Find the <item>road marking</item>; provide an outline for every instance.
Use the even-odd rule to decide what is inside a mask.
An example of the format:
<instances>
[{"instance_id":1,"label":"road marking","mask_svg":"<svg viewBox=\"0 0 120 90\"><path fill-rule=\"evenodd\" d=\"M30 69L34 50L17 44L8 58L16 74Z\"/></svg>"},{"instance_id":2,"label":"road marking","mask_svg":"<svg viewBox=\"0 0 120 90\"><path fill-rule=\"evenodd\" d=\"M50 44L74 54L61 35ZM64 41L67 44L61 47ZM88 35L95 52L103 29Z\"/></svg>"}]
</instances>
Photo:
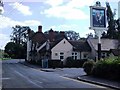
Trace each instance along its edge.
<instances>
[{"instance_id":1,"label":"road marking","mask_svg":"<svg viewBox=\"0 0 120 90\"><path fill-rule=\"evenodd\" d=\"M15 71L17 74L24 78L29 82L40 88L44 88L43 87L37 84L25 76L21 73L17 71Z\"/></svg>"},{"instance_id":2,"label":"road marking","mask_svg":"<svg viewBox=\"0 0 120 90\"><path fill-rule=\"evenodd\" d=\"M84 82L70 78L61 76L59 76L65 79L71 80L77 82L90 85L100 88L105 88L107 87L100 86L93 84L85 82Z\"/></svg>"},{"instance_id":3,"label":"road marking","mask_svg":"<svg viewBox=\"0 0 120 90\"><path fill-rule=\"evenodd\" d=\"M11 78L9 78L2 78L2 80L7 80Z\"/></svg>"},{"instance_id":4,"label":"road marking","mask_svg":"<svg viewBox=\"0 0 120 90\"><path fill-rule=\"evenodd\" d=\"M42 84L40 83L44 83L37 80L33 80L36 82Z\"/></svg>"}]
</instances>

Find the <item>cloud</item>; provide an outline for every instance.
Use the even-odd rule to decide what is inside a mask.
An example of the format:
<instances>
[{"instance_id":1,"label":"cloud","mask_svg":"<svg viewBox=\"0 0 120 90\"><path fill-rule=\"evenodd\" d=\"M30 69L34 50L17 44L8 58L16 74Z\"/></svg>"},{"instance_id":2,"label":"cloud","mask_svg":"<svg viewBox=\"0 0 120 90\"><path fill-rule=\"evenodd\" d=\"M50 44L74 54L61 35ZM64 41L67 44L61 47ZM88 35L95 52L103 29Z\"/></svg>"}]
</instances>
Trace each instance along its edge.
<instances>
[{"instance_id":1,"label":"cloud","mask_svg":"<svg viewBox=\"0 0 120 90\"><path fill-rule=\"evenodd\" d=\"M16 9L17 10L21 13L26 16L28 15L32 15L32 12L31 12L29 7L17 2L14 3L8 5L12 6L15 10Z\"/></svg>"},{"instance_id":2,"label":"cloud","mask_svg":"<svg viewBox=\"0 0 120 90\"><path fill-rule=\"evenodd\" d=\"M89 28L87 27L83 27L79 25L75 24L68 25L66 24L62 24L64 25L53 26L49 27L56 31L67 31L72 30L78 33L79 33L80 37L87 37L87 33L88 34L90 33L95 34L94 31L95 30L89 30ZM82 33L81 34L81 32L82 32Z\"/></svg>"},{"instance_id":3,"label":"cloud","mask_svg":"<svg viewBox=\"0 0 120 90\"><path fill-rule=\"evenodd\" d=\"M51 7L47 9L46 9L42 12L40 13L46 15L48 17L53 17L62 18L70 20L77 20L84 19L88 19L89 17L82 9L82 7L91 5L92 4L94 0L87 0L87 3L80 0L63 0L65 1L61 0L55 0L58 1L53 3L55 4L51 3L54 1L52 0L46 0L49 2L47 3L46 1L46 4L50 5Z\"/></svg>"},{"instance_id":4,"label":"cloud","mask_svg":"<svg viewBox=\"0 0 120 90\"><path fill-rule=\"evenodd\" d=\"M41 25L41 22L36 20L30 20L20 21L16 21L8 17L0 16L0 22L1 20L0 25L1 30L3 28L12 27L16 25L29 26L36 26Z\"/></svg>"},{"instance_id":5,"label":"cloud","mask_svg":"<svg viewBox=\"0 0 120 90\"><path fill-rule=\"evenodd\" d=\"M48 4L53 7L56 6L63 4L64 0L46 0L44 3Z\"/></svg>"},{"instance_id":6,"label":"cloud","mask_svg":"<svg viewBox=\"0 0 120 90\"><path fill-rule=\"evenodd\" d=\"M74 8L79 8L92 5L95 0L84 0L86 1L80 0L70 0L72 1L68 2L67 6Z\"/></svg>"},{"instance_id":7,"label":"cloud","mask_svg":"<svg viewBox=\"0 0 120 90\"><path fill-rule=\"evenodd\" d=\"M46 2L48 0L22 0L23 3L24 2ZM120 0L100 0L100 2L107 2L105 1L112 2L118 2ZM5 2L14 2L21 1L21 0L2 0ZM83 0L85 1L81 0L79 1L86 2L91 0ZM52 1L56 1L58 0L54 0ZM71 0L67 0L65 1L69 1ZM97 1L99 0L95 0L93 1Z\"/></svg>"},{"instance_id":8,"label":"cloud","mask_svg":"<svg viewBox=\"0 0 120 90\"><path fill-rule=\"evenodd\" d=\"M74 8L72 8L65 6L56 6L58 7L53 7L46 10L44 10L43 14L44 14L48 17L54 17L68 19L76 19L74 20L83 19L87 19L88 17L89 16L82 11L82 10Z\"/></svg>"},{"instance_id":9,"label":"cloud","mask_svg":"<svg viewBox=\"0 0 120 90\"><path fill-rule=\"evenodd\" d=\"M8 36L4 34L1 34L0 32L0 49L4 49L5 46L7 42L11 41L10 40L9 36Z\"/></svg>"},{"instance_id":10,"label":"cloud","mask_svg":"<svg viewBox=\"0 0 120 90\"><path fill-rule=\"evenodd\" d=\"M79 26L75 24L68 25L66 24L62 24L64 25L53 26L49 27L52 28L54 30L64 31L73 30L78 30L79 28Z\"/></svg>"},{"instance_id":11,"label":"cloud","mask_svg":"<svg viewBox=\"0 0 120 90\"><path fill-rule=\"evenodd\" d=\"M4 49L4 48L6 44L6 43L10 41L10 38L8 32L7 34L3 34L4 31L4 33L7 32L3 30L8 30L12 29L10 28L16 25L29 26L30 26L31 29L32 26L36 26L41 25L41 22L36 20L26 20L22 22L18 21L16 21L8 17L0 16L0 48ZM9 31L9 32L10 32L11 31Z\"/></svg>"}]
</instances>

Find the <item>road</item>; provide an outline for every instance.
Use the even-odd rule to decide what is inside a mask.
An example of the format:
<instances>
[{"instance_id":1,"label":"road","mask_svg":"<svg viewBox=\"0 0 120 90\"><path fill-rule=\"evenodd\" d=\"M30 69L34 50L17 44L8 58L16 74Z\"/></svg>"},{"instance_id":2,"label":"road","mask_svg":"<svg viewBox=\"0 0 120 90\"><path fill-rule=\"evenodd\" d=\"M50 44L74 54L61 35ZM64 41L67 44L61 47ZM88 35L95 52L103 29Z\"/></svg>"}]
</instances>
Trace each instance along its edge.
<instances>
[{"instance_id":1,"label":"road","mask_svg":"<svg viewBox=\"0 0 120 90\"><path fill-rule=\"evenodd\" d=\"M3 62L2 65L2 88L106 88L101 86L96 85L83 82L77 80L62 76L59 74L52 72L47 72L41 71L38 69L31 68L22 64L21 64L17 62L14 62L12 63L8 61L7 62Z\"/></svg>"}]
</instances>

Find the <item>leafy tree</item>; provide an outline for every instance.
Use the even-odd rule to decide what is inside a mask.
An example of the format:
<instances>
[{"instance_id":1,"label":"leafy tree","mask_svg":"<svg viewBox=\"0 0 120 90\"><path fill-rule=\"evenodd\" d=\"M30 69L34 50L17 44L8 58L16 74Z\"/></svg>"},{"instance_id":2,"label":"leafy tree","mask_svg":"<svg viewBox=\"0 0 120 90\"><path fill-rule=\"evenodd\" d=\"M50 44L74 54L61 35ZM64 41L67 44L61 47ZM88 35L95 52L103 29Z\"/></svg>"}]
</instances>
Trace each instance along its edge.
<instances>
[{"instance_id":1,"label":"leafy tree","mask_svg":"<svg viewBox=\"0 0 120 90\"><path fill-rule=\"evenodd\" d=\"M116 30L118 35L118 39L120 39L120 18L116 20Z\"/></svg>"},{"instance_id":2,"label":"leafy tree","mask_svg":"<svg viewBox=\"0 0 120 90\"><path fill-rule=\"evenodd\" d=\"M9 55L8 56L12 58L17 58L15 59L20 58L25 58L26 56L26 49L24 48L25 46L20 45L22 44L17 44L13 42L8 42L5 47L5 53Z\"/></svg>"},{"instance_id":3,"label":"leafy tree","mask_svg":"<svg viewBox=\"0 0 120 90\"><path fill-rule=\"evenodd\" d=\"M115 25L114 15L108 2L106 3L107 11L107 17L108 25L107 38L115 39L116 36Z\"/></svg>"},{"instance_id":4,"label":"leafy tree","mask_svg":"<svg viewBox=\"0 0 120 90\"><path fill-rule=\"evenodd\" d=\"M67 31L62 31L65 32L65 35L67 39L72 40L79 40L80 38L79 33L78 33L74 31L71 30ZM51 30L43 32L46 34L48 34L50 33L48 32L53 29L49 29ZM54 33L59 34L61 32L59 31L54 31ZM59 38L60 38L60 37L59 36Z\"/></svg>"},{"instance_id":5,"label":"leafy tree","mask_svg":"<svg viewBox=\"0 0 120 90\"><path fill-rule=\"evenodd\" d=\"M25 58L26 57L27 43L28 32L31 30L28 26L23 26L17 25L14 27L12 27L13 31L10 37L11 37L11 40L12 42L11 41L9 45L9 43L7 44L5 49L7 54L10 55L11 58ZM12 47L11 45L12 44Z\"/></svg>"},{"instance_id":6,"label":"leafy tree","mask_svg":"<svg viewBox=\"0 0 120 90\"><path fill-rule=\"evenodd\" d=\"M9 56L9 57L13 58L15 55L14 56L15 52L14 54L15 48L14 50L15 43L13 42L8 42L5 47L5 54L6 52Z\"/></svg>"},{"instance_id":7,"label":"leafy tree","mask_svg":"<svg viewBox=\"0 0 120 90\"><path fill-rule=\"evenodd\" d=\"M10 36L12 41L16 43L17 44L23 44L21 43L28 41L26 39L27 35L27 31L31 29L27 26L23 26L17 25L14 27L12 27L13 31L11 36Z\"/></svg>"},{"instance_id":8,"label":"leafy tree","mask_svg":"<svg viewBox=\"0 0 120 90\"><path fill-rule=\"evenodd\" d=\"M118 49L120 49L120 17L117 21L116 19L116 26L118 39L119 42Z\"/></svg>"},{"instance_id":9,"label":"leafy tree","mask_svg":"<svg viewBox=\"0 0 120 90\"><path fill-rule=\"evenodd\" d=\"M88 33L87 35L86 33L87 38L94 38L94 35L92 33Z\"/></svg>"},{"instance_id":10,"label":"leafy tree","mask_svg":"<svg viewBox=\"0 0 120 90\"><path fill-rule=\"evenodd\" d=\"M80 38L79 33L78 33L74 31L70 30L71 31L65 31L65 34L69 40L79 40Z\"/></svg>"}]
</instances>

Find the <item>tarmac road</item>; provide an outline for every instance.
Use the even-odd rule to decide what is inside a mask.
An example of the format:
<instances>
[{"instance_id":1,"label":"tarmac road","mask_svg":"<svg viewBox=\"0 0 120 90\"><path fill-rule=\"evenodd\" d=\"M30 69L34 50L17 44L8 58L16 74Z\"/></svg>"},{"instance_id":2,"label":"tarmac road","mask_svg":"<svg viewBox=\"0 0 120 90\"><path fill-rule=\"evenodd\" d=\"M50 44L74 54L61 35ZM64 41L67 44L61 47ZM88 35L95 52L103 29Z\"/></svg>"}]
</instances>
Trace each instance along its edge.
<instances>
[{"instance_id":1,"label":"tarmac road","mask_svg":"<svg viewBox=\"0 0 120 90\"><path fill-rule=\"evenodd\" d=\"M2 88L98 88L96 89L100 88L107 89L107 88L100 86L88 83L87 83L73 79L72 79L62 76L59 74L52 72L47 72L41 71L37 69L31 68L17 62L6 61L4 62L3 60L2 67Z\"/></svg>"}]
</instances>

